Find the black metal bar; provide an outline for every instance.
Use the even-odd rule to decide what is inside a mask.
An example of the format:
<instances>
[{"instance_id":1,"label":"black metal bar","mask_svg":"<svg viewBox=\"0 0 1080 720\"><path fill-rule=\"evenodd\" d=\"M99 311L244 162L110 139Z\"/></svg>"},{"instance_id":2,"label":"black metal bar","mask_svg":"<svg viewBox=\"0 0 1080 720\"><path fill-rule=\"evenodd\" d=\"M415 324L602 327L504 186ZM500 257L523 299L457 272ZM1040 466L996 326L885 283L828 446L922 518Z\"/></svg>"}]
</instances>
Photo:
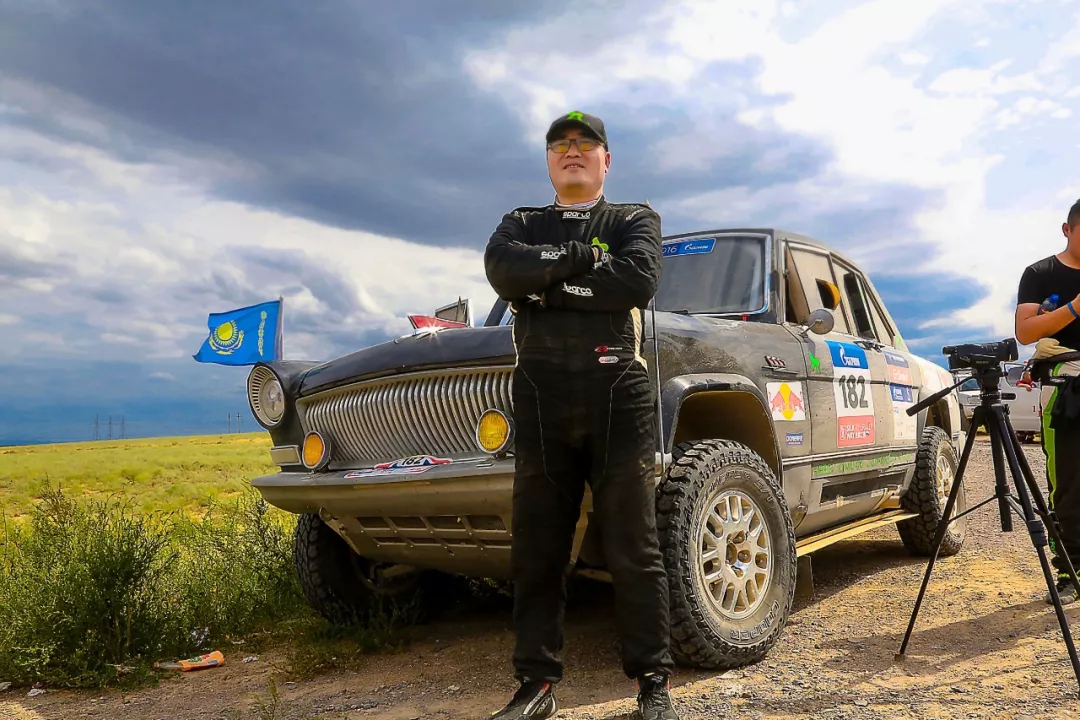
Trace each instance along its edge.
<instances>
[{"instance_id":1,"label":"black metal bar","mask_svg":"<svg viewBox=\"0 0 1080 720\"><path fill-rule=\"evenodd\" d=\"M1018 439L1014 435L1012 439L1022 473L1036 505L1038 514L1042 518L1048 532L1055 543L1055 547L1063 548L1060 529L1060 525L1055 513L1045 500L1039 487ZM1063 552L1060 556L1064 563L1076 590L1080 595L1080 579L1067 552Z\"/></svg>"},{"instance_id":2,"label":"black metal bar","mask_svg":"<svg viewBox=\"0 0 1080 720\"><path fill-rule=\"evenodd\" d=\"M972 421L969 434L966 441L946 506L943 518L949 518L956 501L964 472L973 447L978 428L985 422L985 409L980 406L973 411ZM899 651L899 655L904 655L928 586L929 580L943 541L946 532L950 523L942 521L939 525L934 544L934 550L931 555L903 641Z\"/></svg>"},{"instance_id":3,"label":"black metal bar","mask_svg":"<svg viewBox=\"0 0 1080 720\"><path fill-rule=\"evenodd\" d=\"M1017 455L1017 448L1011 440L1006 443L1003 436L1012 433L1006 417L1003 406L993 407L994 425L991 429L991 441L1002 441L1009 465L1014 478L1018 496L1032 541L1038 555L1043 572L1077 681L1080 686L1080 658L1077 653L1056 585L1051 567L1045 551L1047 544L1044 524L1036 519L1026 484L1019 482L1019 478L1024 477Z\"/></svg>"},{"instance_id":4,"label":"black metal bar","mask_svg":"<svg viewBox=\"0 0 1080 720\"><path fill-rule=\"evenodd\" d=\"M1009 494L1005 473L1005 464L1001 444L992 441L991 445L995 475L995 496L998 500L1000 521L1002 532L1009 532L1013 531L1011 512L1006 500Z\"/></svg>"},{"instance_id":5,"label":"black metal bar","mask_svg":"<svg viewBox=\"0 0 1080 720\"><path fill-rule=\"evenodd\" d=\"M998 499L997 496L992 496L954 517L949 522L950 525L956 522L967 515L993 502Z\"/></svg>"}]
</instances>

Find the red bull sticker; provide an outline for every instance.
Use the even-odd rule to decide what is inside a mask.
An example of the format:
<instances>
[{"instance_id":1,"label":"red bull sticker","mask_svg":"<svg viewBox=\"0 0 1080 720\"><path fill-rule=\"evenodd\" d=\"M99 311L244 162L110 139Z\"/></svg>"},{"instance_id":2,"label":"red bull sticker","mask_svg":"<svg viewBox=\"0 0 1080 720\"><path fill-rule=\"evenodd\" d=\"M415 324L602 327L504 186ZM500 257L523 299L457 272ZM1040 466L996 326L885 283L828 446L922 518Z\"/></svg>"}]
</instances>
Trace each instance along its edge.
<instances>
[{"instance_id":1,"label":"red bull sticker","mask_svg":"<svg viewBox=\"0 0 1080 720\"><path fill-rule=\"evenodd\" d=\"M804 421L806 417L804 388L802 382L769 382L767 386L767 395L773 421Z\"/></svg>"}]
</instances>

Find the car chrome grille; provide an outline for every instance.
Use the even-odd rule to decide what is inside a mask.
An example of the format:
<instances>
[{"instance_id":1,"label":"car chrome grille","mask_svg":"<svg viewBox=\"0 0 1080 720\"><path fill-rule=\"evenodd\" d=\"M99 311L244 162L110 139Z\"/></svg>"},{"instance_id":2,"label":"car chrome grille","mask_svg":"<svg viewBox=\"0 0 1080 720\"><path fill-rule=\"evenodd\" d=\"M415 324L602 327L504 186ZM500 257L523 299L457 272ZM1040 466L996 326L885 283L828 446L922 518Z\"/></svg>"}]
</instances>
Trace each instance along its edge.
<instances>
[{"instance_id":1,"label":"car chrome grille","mask_svg":"<svg viewBox=\"0 0 1080 720\"><path fill-rule=\"evenodd\" d=\"M455 458L481 455L475 440L475 430L481 413L494 407L509 415L513 367L487 367L418 373L362 382L300 399L297 404L305 431L316 430L328 437L331 444L331 467L358 467L423 454Z\"/></svg>"}]
</instances>

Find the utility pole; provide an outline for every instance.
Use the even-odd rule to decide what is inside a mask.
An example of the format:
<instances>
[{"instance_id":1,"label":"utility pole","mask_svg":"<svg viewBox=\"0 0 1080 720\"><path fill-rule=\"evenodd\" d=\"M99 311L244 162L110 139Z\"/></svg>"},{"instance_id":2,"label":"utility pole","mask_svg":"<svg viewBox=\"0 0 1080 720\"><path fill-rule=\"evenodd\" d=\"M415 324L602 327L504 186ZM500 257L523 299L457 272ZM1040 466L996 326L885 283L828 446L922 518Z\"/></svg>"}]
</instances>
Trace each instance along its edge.
<instances>
[{"instance_id":1,"label":"utility pole","mask_svg":"<svg viewBox=\"0 0 1080 720\"><path fill-rule=\"evenodd\" d=\"M94 440L96 441L100 440L99 423L99 418L98 414L95 414L95 419L93 424L94 426Z\"/></svg>"},{"instance_id":2,"label":"utility pole","mask_svg":"<svg viewBox=\"0 0 1080 720\"><path fill-rule=\"evenodd\" d=\"M232 428L231 423L232 415L230 411L227 416L228 429L227 432L230 433L232 432Z\"/></svg>"},{"instance_id":3,"label":"utility pole","mask_svg":"<svg viewBox=\"0 0 1080 720\"><path fill-rule=\"evenodd\" d=\"M112 421L112 417L113 416L109 415L108 426L108 438L110 441L113 437Z\"/></svg>"},{"instance_id":4,"label":"utility pole","mask_svg":"<svg viewBox=\"0 0 1080 720\"><path fill-rule=\"evenodd\" d=\"M126 439L125 417L123 414L121 417L121 426L120 435L121 439Z\"/></svg>"}]
</instances>

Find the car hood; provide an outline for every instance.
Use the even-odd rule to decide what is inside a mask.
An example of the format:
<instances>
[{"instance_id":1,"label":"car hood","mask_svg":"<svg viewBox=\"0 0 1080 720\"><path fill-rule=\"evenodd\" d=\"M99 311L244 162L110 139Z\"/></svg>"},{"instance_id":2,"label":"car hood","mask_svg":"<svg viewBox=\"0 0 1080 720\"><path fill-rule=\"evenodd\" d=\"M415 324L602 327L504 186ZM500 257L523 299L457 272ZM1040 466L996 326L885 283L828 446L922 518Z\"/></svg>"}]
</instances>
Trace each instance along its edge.
<instances>
[{"instance_id":1,"label":"car hood","mask_svg":"<svg viewBox=\"0 0 1080 720\"><path fill-rule=\"evenodd\" d=\"M425 369L434 369L442 367L463 367L491 364L513 364L515 356L511 327L506 326L471 328L451 328L405 336L360 350L313 367L306 372L300 386L299 394L303 396L345 383Z\"/></svg>"}]
</instances>

